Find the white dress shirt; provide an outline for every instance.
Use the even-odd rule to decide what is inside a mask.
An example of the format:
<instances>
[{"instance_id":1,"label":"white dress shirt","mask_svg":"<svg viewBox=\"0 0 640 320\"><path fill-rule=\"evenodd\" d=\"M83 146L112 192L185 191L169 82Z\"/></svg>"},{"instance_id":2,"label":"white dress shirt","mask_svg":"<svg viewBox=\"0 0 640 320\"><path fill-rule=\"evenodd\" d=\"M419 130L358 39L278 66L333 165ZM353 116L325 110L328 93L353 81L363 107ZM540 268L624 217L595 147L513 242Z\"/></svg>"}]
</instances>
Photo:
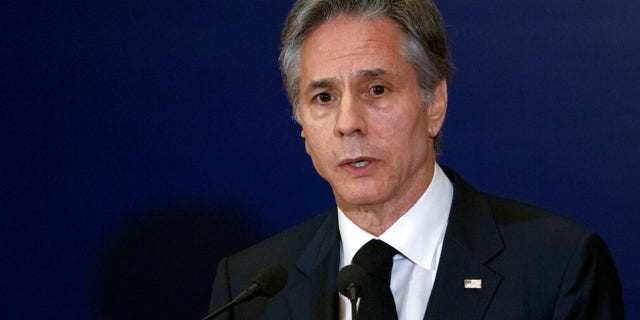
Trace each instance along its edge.
<instances>
[{"instance_id":1,"label":"white dress shirt","mask_svg":"<svg viewBox=\"0 0 640 320\"><path fill-rule=\"evenodd\" d=\"M393 263L390 287L394 297L399 320L410 320L423 319L435 279L453 195L453 186L440 167L436 164L432 181L427 189L414 205L387 230L377 238L387 243L400 252L393 259ZM377 237L357 227L338 207L338 220L341 239L340 268L350 264L356 252L366 243ZM350 301L340 294L340 320L352 320Z\"/></svg>"}]
</instances>

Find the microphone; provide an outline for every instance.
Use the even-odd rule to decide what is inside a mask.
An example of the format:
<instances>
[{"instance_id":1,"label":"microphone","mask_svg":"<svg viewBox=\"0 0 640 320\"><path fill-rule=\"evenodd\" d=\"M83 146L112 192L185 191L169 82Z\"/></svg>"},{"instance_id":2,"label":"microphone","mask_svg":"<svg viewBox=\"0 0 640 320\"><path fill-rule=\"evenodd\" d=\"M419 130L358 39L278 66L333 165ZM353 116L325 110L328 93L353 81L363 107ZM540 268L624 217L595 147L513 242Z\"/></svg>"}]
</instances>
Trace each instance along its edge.
<instances>
[{"instance_id":1,"label":"microphone","mask_svg":"<svg viewBox=\"0 0 640 320\"><path fill-rule=\"evenodd\" d=\"M231 301L222 307L218 309L201 320L207 320L212 319L235 305L252 299L259 296L264 296L268 298L272 297L280 291L287 285L288 273L286 269L280 265L272 265L265 268L260 271L250 286Z\"/></svg>"},{"instance_id":2,"label":"microphone","mask_svg":"<svg viewBox=\"0 0 640 320\"><path fill-rule=\"evenodd\" d=\"M357 301L361 295L366 294L369 279L366 270L358 265L352 264L341 269L338 275L337 284L339 292L351 301L352 319L357 319L356 315L357 309Z\"/></svg>"}]
</instances>

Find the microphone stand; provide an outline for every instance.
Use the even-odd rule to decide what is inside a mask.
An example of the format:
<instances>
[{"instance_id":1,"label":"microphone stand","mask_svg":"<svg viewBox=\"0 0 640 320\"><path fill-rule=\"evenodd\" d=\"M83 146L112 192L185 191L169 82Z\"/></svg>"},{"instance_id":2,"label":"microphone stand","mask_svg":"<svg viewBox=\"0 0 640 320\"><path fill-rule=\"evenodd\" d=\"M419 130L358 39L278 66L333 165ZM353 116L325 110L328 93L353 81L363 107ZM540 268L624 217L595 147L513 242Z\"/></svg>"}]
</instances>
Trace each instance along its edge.
<instances>
[{"instance_id":1,"label":"microphone stand","mask_svg":"<svg viewBox=\"0 0 640 320\"><path fill-rule=\"evenodd\" d=\"M208 320L212 319L221 314L235 305L240 303L254 298L259 295L265 295L262 288L258 283L255 282L244 291L229 302L201 320Z\"/></svg>"},{"instance_id":2,"label":"microphone stand","mask_svg":"<svg viewBox=\"0 0 640 320\"><path fill-rule=\"evenodd\" d=\"M273 265L261 270L252 284L228 303L202 319L203 320L210 320L237 304L250 300L258 296L271 297L283 289L287 283L288 274L286 269L280 265Z\"/></svg>"},{"instance_id":3,"label":"microphone stand","mask_svg":"<svg viewBox=\"0 0 640 320\"><path fill-rule=\"evenodd\" d=\"M232 306L236 304L236 300L233 300L228 303L215 311L204 318L201 320L208 320L212 319L216 317L224 312Z\"/></svg>"},{"instance_id":4,"label":"microphone stand","mask_svg":"<svg viewBox=\"0 0 640 320\"><path fill-rule=\"evenodd\" d=\"M349 292L349 299L351 303L351 310L352 320L357 320L357 302L359 298L359 288L355 285L352 284L347 287L347 289Z\"/></svg>"},{"instance_id":5,"label":"microphone stand","mask_svg":"<svg viewBox=\"0 0 640 320\"><path fill-rule=\"evenodd\" d=\"M353 300L351 302L351 308L352 320L357 320L357 302Z\"/></svg>"},{"instance_id":6,"label":"microphone stand","mask_svg":"<svg viewBox=\"0 0 640 320\"><path fill-rule=\"evenodd\" d=\"M342 295L350 300L351 304L351 320L357 320L357 304L359 297L367 291L368 281L367 271L355 264L351 264L341 269L338 275L337 284L338 290Z\"/></svg>"}]
</instances>

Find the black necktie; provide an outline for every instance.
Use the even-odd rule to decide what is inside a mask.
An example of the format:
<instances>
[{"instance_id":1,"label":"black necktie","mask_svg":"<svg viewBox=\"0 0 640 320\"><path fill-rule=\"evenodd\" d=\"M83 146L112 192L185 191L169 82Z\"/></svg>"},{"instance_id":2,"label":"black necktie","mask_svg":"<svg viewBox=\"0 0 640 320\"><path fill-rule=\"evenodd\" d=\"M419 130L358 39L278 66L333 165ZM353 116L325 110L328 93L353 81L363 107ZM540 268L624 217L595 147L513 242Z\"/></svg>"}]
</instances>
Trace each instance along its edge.
<instances>
[{"instance_id":1,"label":"black necktie","mask_svg":"<svg viewBox=\"0 0 640 320\"><path fill-rule=\"evenodd\" d=\"M369 285L367 291L362 298L358 310L358 320L372 320L376 319L385 320L398 320L395 304L391 290L389 286L393 261L393 256L399 252L384 242L380 240L373 239L360 248L353 258L353 263L362 267L367 271L369 278Z\"/></svg>"}]
</instances>

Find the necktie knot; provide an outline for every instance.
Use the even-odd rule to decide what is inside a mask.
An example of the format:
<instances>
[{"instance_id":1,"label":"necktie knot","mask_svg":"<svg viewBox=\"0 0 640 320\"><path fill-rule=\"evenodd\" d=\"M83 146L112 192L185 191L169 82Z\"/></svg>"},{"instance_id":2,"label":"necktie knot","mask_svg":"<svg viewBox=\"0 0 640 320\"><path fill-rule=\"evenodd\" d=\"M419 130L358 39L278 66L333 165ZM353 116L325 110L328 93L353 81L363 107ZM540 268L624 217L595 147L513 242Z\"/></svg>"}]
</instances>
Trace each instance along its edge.
<instances>
[{"instance_id":1,"label":"necktie knot","mask_svg":"<svg viewBox=\"0 0 640 320\"><path fill-rule=\"evenodd\" d=\"M381 240L373 239L368 242L357 251L353 259L353 263L361 266L372 276L384 280L388 285L390 281L391 273L393 262L393 258L398 252L397 250Z\"/></svg>"}]
</instances>

